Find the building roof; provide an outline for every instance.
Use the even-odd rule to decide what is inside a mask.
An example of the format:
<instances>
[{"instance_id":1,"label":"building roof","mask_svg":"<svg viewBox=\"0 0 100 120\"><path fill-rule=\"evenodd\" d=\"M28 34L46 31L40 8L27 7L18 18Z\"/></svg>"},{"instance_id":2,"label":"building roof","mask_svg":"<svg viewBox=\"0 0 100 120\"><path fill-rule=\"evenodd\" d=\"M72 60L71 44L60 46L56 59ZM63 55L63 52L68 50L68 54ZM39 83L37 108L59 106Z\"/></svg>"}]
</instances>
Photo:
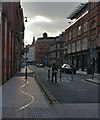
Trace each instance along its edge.
<instances>
[{"instance_id":1,"label":"building roof","mask_svg":"<svg viewBox=\"0 0 100 120\"><path fill-rule=\"evenodd\" d=\"M56 37L49 37L45 38L41 37L36 40L43 40L54 39Z\"/></svg>"},{"instance_id":2,"label":"building roof","mask_svg":"<svg viewBox=\"0 0 100 120\"><path fill-rule=\"evenodd\" d=\"M75 9L76 10L72 10L74 11L66 18L71 19L77 18L76 17L77 15L82 12L86 10L88 6L88 3L82 3L78 5Z\"/></svg>"},{"instance_id":3,"label":"building roof","mask_svg":"<svg viewBox=\"0 0 100 120\"><path fill-rule=\"evenodd\" d=\"M69 29L67 28L69 28L82 18L89 13L88 12L87 10L86 12L73 22L65 29L65 31Z\"/></svg>"}]
</instances>

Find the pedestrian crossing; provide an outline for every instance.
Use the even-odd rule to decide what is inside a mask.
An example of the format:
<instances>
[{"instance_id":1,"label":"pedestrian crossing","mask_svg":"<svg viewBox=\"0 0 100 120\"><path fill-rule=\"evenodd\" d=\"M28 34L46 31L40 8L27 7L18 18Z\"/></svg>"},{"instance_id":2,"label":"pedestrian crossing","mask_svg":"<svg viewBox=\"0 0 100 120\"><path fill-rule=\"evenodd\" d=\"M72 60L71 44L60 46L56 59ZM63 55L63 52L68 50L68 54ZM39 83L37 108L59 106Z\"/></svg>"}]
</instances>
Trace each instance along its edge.
<instances>
[{"instance_id":1,"label":"pedestrian crossing","mask_svg":"<svg viewBox=\"0 0 100 120\"><path fill-rule=\"evenodd\" d=\"M60 74L60 70L57 74L57 82L69 82L73 81L73 76L71 75L66 74L66 75L64 74ZM51 72L47 74L49 75L48 76L46 80L44 81L51 81L51 76L52 76Z\"/></svg>"},{"instance_id":2,"label":"pedestrian crossing","mask_svg":"<svg viewBox=\"0 0 100 120\"><path fill-rule=\"evenodd\" d=\"M72 80L72 78L70 77L64 78L66 77L61 78L61 80L58 76L57 78L57 82L71 82ZM47 78L48 79L44 81L52 81L51 80L50 78L50 80Z\"/></svg>"}]
</instances>

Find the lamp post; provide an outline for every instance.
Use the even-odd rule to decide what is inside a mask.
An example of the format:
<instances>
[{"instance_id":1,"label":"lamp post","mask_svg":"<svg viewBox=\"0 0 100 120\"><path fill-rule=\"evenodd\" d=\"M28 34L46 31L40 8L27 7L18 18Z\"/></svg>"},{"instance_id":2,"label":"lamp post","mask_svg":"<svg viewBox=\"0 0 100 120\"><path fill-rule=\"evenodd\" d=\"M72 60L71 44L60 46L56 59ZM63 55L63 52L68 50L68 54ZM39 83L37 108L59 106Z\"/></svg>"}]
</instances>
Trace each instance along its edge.
<instances>
[{"instance_id":1,"label":"lamp post","mask_svg":"<svg viewBox=\"0 0 100 120\"><path fill-rule=\"evenodd\" d=\"M25 61L26 65L25 72L25 78L27 81L27 57L28 47L26 43L25 52L26 56ZM25 22L29 22L27 20L27 17L23 17L25 18Z\"/></svg>"},{"instance_id":2,"label":"lamp post","mask_svg":"<svg viewBox=\"0 0 100 120\"><path fill-rule=\"evenodd\" d=\"M29 22L27 20L27 17L23 17L25 18L25 22Z\"/></svg>"}]
</instances>

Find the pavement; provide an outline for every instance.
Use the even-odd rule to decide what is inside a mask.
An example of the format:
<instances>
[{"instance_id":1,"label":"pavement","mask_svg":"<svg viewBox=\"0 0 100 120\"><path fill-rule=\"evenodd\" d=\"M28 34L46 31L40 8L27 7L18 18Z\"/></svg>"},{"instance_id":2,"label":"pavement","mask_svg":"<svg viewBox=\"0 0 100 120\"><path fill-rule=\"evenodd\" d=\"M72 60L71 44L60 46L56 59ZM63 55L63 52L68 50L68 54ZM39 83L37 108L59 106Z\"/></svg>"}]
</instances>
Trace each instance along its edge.
<instances>
[{"instance_id":1,"label":"pavement","mask_svg":"<svg viewBox=\"0 0 100 120\"><path fill-rule=\"evenodd\" d=\"M92 75L87 75L87 72L83 71L77 71L77 74L81 74L86 75L91 77L88 79L86 79L86 81L91 82L95 84L96 84L100 85L100 74L96 73L94 73L94 76L92 80Z\"/></svg>"},{"instance_id":2,"label":"pavement","mask_svg":"<svg viewBox=\"0 0 100 120\"><path fill-rule=\"evenodd\" d=\"M28 69L28 77L26 81L25 76L25 69L21 69L21 72L16 75L16 76L12 78L2 86L2 120L8 118L20 118L24 119L25 118L29 118L33 120L33 118L49 118L53 119L60 118L71 118L75 119L80 118L77 120L84 118L88 119L87 120L91 119L92 120L94 117L94 120L99 120L98 111L98 109L99 103L78 103L58 104L50 104L42 89L41 88L38 84L33 76L34 72Z\"/></svg>"}]
</instances>

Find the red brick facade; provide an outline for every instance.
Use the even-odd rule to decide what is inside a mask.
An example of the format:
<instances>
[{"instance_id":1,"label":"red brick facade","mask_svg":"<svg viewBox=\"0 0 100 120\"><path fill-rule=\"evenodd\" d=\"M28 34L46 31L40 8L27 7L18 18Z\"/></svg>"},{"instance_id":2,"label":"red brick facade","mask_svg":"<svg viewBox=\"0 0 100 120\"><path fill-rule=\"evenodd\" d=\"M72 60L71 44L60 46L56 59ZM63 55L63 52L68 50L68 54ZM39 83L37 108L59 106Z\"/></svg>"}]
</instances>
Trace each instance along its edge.
<instances>
[{"instance_id":1,"label":"red brick facade","mask_svg":"<svg viewBox=\"0 0 100 120\"><path fill-rule=\"evenodd\" d=\"M22 17L23 19L22 9L19 2L5 2L3 3L2 4L2 42L3 40L2 45L2 57L3 55L2 62L2 72L3 80L2 82L4 83L16 73L19 67L19 64L17 64L19 61L22 50L23 42L22 38L20 38L20 32L25 32L24 31L24 28L23 31L21 31L21 28L24 24L22 26L21 21L23 21Z\"/></svg>"},{"instance_id":2,"label":"red brick facade","mask_svg":"<svg viewBox=\"0 0 100 120\"><path fill-rule=\"evenodd\" d=\"M50 60L49 51L50 53L50 46L54 40L56 38L54 37L49 37L45 36L47 37L44 36L42 37L37 39L36 43L35 41L34 52L35 50L34 55L35 59L35 63L42 63L47 64Z\"/></svg>"},{"instance_id":3,"label":"red brick facade","mask_svg":"<svg viewBox=\"0 0 100 120\"><path fill-rule=\"evenodd\" d=\"M99 14L100 8L100 2L89 2L88 5L87 10L88 12L81 17L76 15L74 18L78 18L76 22L70 25L65 31L66 39L65 37L67 52L67 62L75 65L77 69L85 70L90 71L91 67L92 60L93 56L95 60L95 70L96 72L100 72L100 51L100 38L99 40L100 32L100 12ZM90 53L90 49L93 48L94 46L97 52L97 57L96 55L94 56ZM84 11L83 12L84 14Z\"/></svg>"}]
</instances>

